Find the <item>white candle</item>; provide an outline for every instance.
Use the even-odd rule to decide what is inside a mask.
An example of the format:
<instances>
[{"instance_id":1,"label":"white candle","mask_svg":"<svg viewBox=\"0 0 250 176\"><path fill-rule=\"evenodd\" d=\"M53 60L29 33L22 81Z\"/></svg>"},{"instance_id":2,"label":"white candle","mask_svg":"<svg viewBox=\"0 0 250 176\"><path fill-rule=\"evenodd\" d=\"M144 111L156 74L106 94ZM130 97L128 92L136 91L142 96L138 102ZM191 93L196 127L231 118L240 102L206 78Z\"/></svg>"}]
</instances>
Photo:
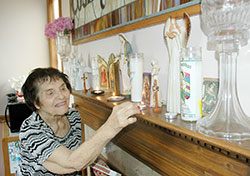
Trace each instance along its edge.
<instances>
[{"instance_id":1,"label":"white candle","mask_svg":"<svg viewBox=\"0 0 250 176\"><path fill-rule=\"evenodd\" d=\"M143 81L143 54L141 53L137 53L139 54L134 54L130 55L130 70L131 88L131 101L136 102L140 102L142 101L142 97Z\"/></svg>"}]
</instances>

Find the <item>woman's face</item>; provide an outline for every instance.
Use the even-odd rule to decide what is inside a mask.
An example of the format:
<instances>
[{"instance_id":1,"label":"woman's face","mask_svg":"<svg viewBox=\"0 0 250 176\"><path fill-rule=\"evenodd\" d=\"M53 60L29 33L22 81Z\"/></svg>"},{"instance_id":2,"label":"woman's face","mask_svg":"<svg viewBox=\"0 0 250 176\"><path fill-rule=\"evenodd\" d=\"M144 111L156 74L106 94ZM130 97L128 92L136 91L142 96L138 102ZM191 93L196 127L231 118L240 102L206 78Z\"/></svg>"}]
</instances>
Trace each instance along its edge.
<instances>
[{"instance_id":1,"label":"woman's face","mask_svg":"<svg viewBox=\"0 0 250 176\"><path fill-rule=\"evenodd\" d=\"M40 102L40 105L36 105L36 107L38 110L38 112L45 113L48 115L52 116L57 115L63 115L68 112L69 102L70 92L67 87L63 80L60 78L56 80L49 80L43 83L38 83L39 89L38 94Z\"/></svg>"}]
</instances>

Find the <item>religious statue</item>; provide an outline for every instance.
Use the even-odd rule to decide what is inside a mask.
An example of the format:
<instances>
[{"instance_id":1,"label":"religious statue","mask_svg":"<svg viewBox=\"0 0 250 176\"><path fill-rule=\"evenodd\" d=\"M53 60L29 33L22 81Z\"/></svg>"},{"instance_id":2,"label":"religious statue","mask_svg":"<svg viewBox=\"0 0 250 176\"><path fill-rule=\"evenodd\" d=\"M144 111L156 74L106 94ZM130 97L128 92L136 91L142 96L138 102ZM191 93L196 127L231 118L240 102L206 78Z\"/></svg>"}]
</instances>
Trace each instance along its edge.
<instances>
[{"instance_id":1,"label":"religious statue","mask_svg":"<svg viewBox=\"0 0 250 176\"><path fill-rule=\"evenodd\" d=\"M86 77L85 73L83 73L83 77L80 79L83 79L83 88L82 92L86 94L88 91L86 87L86 81L87 77Z\"/></svg>"},{"instance_id":2,"label":"religious statue","mask_svg":"<svg viewBox=\"0 0 250 176\"><path fill-rule=\"evenodd\" d=\"M82 90L81 77L82 76L80 71L81 63L79 59L78 58L75 60L74 67L74 77L75 81L74 88L76 90Z\"/></svg>"},{"instance_id":3,"label":"religious statue","mask_svg":"<svg viewBox=\"0 0 250 176\"><path fill-rule=\"evenodd\" d=\"M120 54L121 56L122 54L127 58L129 58L129 56L132 52L132 47L131 45L124 34L122 33L121 33L118 35L121 43Z\"/></svg>"},{"instance_id":4,"label":"religious statue","mask_svg":"<svg viewBox=\"0 0 250 176\"><path fill-rule=\"evenodd\" d=\"M159 83L159 75L160 67L157 60L153 60L151 61L152 69L151 75L152 77L152 86L151 90L152 90L150 101L151 101L150 106L154 108L155 108L161 112L161 97Z\"/></svg>"},{"instance_id":5,"label":"religious statue","mask_svg":"<svg viewBox=\"0 0 250 176\"><path fill-rule=\"evenodd\" d=\"M92 57L91 60L92 78L92 86L93 90L99 90L100 87L99 82L99 70L98 66L97 57Z\"/></svg>"},{"instance_id":6,"label":"religious statue","mask_svg":"<svg viewBox=\"0 0 250 176\"><path fill-rule=\"evenodd\" d=\"M121 33L118 35L121 43L120 54L120 69L122 84L122 94L126 94L124 95L130 94L131 85L130 82L130 68L129 63L130 65L129 56L132 52L132 48L131 45L127 39L124 34Z\"/></svg>"},{"instance_id":7,"label":"religious statue","mask_svg":"<svg viewBox=\"0 0 250 176\"><path fill-rule=\"evenodd\" d=\"M157 79L155 79L153 85L152 89L153 91L153 100L155 104L153 110L154 112L158 112L157 113L162 111L162 109L159 105L159 100L158 102L159 97L158 99L159 95L159 88L158 84Z\"/></svg>"},{"instance_id":8,"label":"religious statue","mask_svg":"<svg viewBox=\"0 0 250 176\"><path fill-rule=\"evenodd\" d=\"M145 73L147 72L143 73L143 86L142 97L142 101L146 106L150 106L150 102L151 88L151 73Z\"/></svg>"},{"instance_id":9,"label":"religious statue","mask_svg":"<svg viewBox=\"0 0 250 176\"><path fill-rule=\"evenodd\" d=\"M191 27L190 19L188 14L184 12L184 16L182 21L183 23L179 26L177 23L176 19L174 18L169 17L164 27L164 38L166 42L168 50L169 56L169 68L168 77L167 96L167 111L173 113L180 113L180 106L181 102L180 89L180 52L181 48L185 48L188 40Z\"/></svg>"}]
</instances>

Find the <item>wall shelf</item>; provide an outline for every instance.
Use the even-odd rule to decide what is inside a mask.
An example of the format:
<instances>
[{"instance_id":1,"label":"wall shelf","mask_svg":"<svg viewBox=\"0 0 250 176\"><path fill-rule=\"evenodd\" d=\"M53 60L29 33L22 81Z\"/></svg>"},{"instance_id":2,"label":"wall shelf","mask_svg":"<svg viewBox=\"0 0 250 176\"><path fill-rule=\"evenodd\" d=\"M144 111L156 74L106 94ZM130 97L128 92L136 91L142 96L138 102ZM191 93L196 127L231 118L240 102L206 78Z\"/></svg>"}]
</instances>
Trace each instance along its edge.
<instances>
[{"instance_id":1,"label":"wall shelf","mask_svg":"<svg viewBox=\"0 0 250 176\"><path fill-rule=\"evenodd\" d=\"M164 23L170 16L175 18L179 18L183 17L184 12L186 12L190 15L200 14L201 10L200 9L200 0L194 0L187 3L171 8L155 13L154 14L142 17L126 23L125 24L117 25L113 27L102 30L89 35L82 35L83 31L79 32L81 33L81 37L76 38L75 40L73 36L73 45L76 45L96 40L114 35L121 33L127 32L143 28L162 23ZM81 28L78 28L78 30L76 28L75 33ZM83 30L85 29L80 29Z\"/></svg>"}]
</instances>

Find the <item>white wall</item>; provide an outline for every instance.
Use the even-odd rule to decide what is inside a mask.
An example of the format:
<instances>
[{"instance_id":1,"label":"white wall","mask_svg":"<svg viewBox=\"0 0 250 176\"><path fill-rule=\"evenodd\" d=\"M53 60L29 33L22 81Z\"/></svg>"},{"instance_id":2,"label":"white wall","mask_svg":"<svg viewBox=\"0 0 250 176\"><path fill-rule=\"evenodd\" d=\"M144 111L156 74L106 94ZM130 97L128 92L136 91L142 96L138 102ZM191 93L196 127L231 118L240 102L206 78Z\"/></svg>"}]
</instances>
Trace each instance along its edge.
<instances>
[{"instance_id":1,"label":"white wall","mask_svg":"<svg viewBox=\"0 0 250 176\"><path fill-rule=\"evenodd\" d=\"M131 42L132 46L134 52L139 52L144 53L144 71L147 72L151 71L151 59L158 59L161 68L160 75L160 87L162 91L162 99L166 101L167 84L168 64L169 61L168 56L168 52L165 43L163 39L163 32L164 24L159 24L154 26L125 33L127 39ZM200 15L191 16L191 32L189 41L188 46L202 46L203 72L203 77L216 78L218 77L218 64L213 51L208 51L206 48L207 37L202 33L200 25ZM238 92L240 101L244 111L250 117L250 110L249 106L250 100L250 93L248 89L250 86L249 76L250 62L250 44L241 49L238 61ZM112 36L110 37L78 45L78 50L82 55L86 59L90 57L94 57L98 55L102 56L107 61L111 53L118 54L120 49L120 42L117 36ZM65 9L68 6L64 6ZM63 14L66 15L67 13Z\"/></svg>"},{"instance_id":2,"label":"white wall","mask_svg":"<svg viewBox=\"0 0 250 176\"><path fill-rule=\"evenodd\" d=\"M27 75L29 71L37 67L49 67L49 60L48 41L44 34L44 29L47 22L47 8L45 0L27 0L23 1L17 0L0 0L0 45L0 66L1 70L0 79L0 115L4 115L4 110L7 103L7 99L6 94L14 90L12 90L8 81L11 77L17 78L22 75Z\"/></svg>"}]
</instances>

